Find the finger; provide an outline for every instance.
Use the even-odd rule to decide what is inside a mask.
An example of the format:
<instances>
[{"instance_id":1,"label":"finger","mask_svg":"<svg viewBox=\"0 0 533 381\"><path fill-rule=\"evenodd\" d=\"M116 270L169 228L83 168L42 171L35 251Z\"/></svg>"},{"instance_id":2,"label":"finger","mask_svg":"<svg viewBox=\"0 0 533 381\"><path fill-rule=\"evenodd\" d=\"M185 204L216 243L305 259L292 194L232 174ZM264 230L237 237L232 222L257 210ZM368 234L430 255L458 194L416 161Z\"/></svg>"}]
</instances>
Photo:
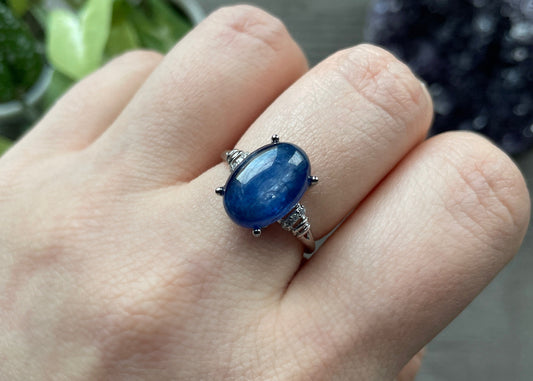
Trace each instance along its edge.
<instances>
[{"instance_id":1,"label":"finger","mask_svg":"<svg viewBox=\"0 0 533 381\"><path fill-rule=\"evenodd\" d=\"M171 51L118 119L102 143L102 152L113 153L135 170L150 174L147 181L165 185L172 184L179 180L188 181L218 162L222 151L233 145L250 124L263 110L266 106L307 69L305 58L280 21L260 10L249 6L237 6L222 9L214 13L188 35Z\"/></svg>"},{"instance_id":2,"label":"finger","mask_svg":"<svg viewBox=\"0 0 533 381\"><path fill-rule=\"evenodd\" d=\"M320 184L307 193L305 204L309 212L315 236L320 237L330 231L385 176L410 149L424 139L432 118L432 104L426 89L407 67L388 52L370 45L361 45L338 53L319 65L278 99L246 133L238 144L240 149L251 150L261 145L275 132L285 141L291 142L303 148L310 157L313 174L319 176Z\"/></svg>"},{"instance_id":3,"label":"finger","mask_svg":"<svg viewBox=\"0 0 533 381\"><path fill-rule=\"evenodd\" d=\"M320 182L306 192L302 201L309 216L313 233L318 238L323 236L341 221L396 164L403 156L424 138L432 117L432 105L426 90L408 68L382 49L367 45L363 45L337 53L310 71L280 96L246 132L236 148L251 151L267 143L273 133L279 134L283 140L299 145L306 151L311 161L312 173L320 178ZM285 270L272 275L270 267L263 267L260 276L277 277L279 287L284 288L300 264L303 249L297 244L286 245L288 233L275 226L264 230L261 239L254 239L249 231L233 224L226 215L221 201L212 202L214 188L223 185L228 175L227 164L220 164L187 186L194 204L201 206L194 211L205 230L218 232L212 237L216 245L221 241L230 242L243 248L243 255L253 261L256 253L266 251L269 259Z\"/></svg>"},{"instance_id":4,"label":"finger","mask_svg":"<svg viewBox=\"0 0 533 381\"><path fill-rule=\"evenodd\" d=\"M508 157L483 138L467 133L450 133L435 137L422 144L401 163L330 239L293 280L283 301L289 311L299 311L311 319L295 334L312 349L318 338L312 327L321 326L322 339L329 347L323 351L338 349L365 353L380 363L389 365L390 377L394 376L406 362L454 318L480 292L511 258L518 249L527 227L529 215L529 196L521 173Z\"/></svg>"},{"instance_id":5,"label":"finger","mask_svg":"<svg viewBox=\"0 0 533 381\"><path fill-rule=\"evenodd\" d=\"M78 83L64 95L42 120L21 142L21 148L27 151L28 155L37 155L43 153L79 150L84 148L93 142L103 131L109 127L130 100L141 85L163 57L159 53L148 51L134 51L125 54L113 60Z\"/></svg>"},{"instance_id":6,"label":"finger","mask_svg":"<svg viewBox=\"0 0 533 381\"><path fill-rule=\"evenodd\" d=\"M425 348L424 348L416 354L402 369L397 377L397 381L414 381L421 367L423 358L425 354Z\"/></svg>"}]
</instances>

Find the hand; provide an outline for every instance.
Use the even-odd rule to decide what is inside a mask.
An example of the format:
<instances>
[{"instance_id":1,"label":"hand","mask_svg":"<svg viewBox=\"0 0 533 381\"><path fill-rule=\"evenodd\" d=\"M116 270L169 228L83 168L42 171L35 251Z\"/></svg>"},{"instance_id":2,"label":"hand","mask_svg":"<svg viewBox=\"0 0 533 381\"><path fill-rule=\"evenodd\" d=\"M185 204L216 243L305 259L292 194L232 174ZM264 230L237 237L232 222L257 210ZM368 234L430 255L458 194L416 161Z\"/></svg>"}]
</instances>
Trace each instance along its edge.
<instances>
[{"instance_id":1,"label":"hand","mask_svg":"<svg viewBox=\"0 0 533 381\"><path fill-rule=\"evenodd\" d=\"M243 6L218 10L178 44L165 58L150 52L135 52L116 59L75 86L0 162L0 363L2 380L388 380L395 377L403 366L477 295L516 252L525 232L529 215L529 198L522 176L510 159L485 139L470 133L449 133L424 140L432 115L431 99L424 87L403 64L381 49L364 45L337 53L308 72L304 56L278 20L254 8ZM300 243L276 224L264 230L259 239L230 221L213 189L224 184L229 172L220 152L235 146L248 151L265 144L274 133L306 150L320 182L303 196L315 237L322 237L348 216L310 261L303 263Z\"/></svg>"}]
</instances>

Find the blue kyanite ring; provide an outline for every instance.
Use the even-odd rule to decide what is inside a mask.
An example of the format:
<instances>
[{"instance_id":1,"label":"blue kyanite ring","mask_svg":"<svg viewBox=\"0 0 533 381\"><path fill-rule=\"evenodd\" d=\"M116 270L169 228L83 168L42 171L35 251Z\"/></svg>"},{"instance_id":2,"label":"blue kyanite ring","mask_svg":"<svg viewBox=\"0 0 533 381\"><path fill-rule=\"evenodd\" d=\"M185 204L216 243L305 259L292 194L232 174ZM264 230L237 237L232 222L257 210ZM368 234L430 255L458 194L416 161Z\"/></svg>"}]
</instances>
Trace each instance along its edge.
<instances>
[{"instance_id":1,"label":"blue kyanite ring","mask_svg":"<svg viewBox=\"0 0 533 381\"><path fill-rule=\"evenodd\" d=\"M222 197L225 209L229 217L237 224L252 229L254 237L259 237L262 229L275 222L279 222L283 229L290 231L303 243L307 253L315 250L315 243L310 228L310 224L305 212L305 208L299 202L308 187L318 182L318 178L310 174L311 168L309 159L304 151L294 144L279 142L279 137L274 135L270 144L264 146L250 153L235 149L224 153L224 157L232 171L224 187L217 188L216 193Z\"/></svg>"}]
</instances>

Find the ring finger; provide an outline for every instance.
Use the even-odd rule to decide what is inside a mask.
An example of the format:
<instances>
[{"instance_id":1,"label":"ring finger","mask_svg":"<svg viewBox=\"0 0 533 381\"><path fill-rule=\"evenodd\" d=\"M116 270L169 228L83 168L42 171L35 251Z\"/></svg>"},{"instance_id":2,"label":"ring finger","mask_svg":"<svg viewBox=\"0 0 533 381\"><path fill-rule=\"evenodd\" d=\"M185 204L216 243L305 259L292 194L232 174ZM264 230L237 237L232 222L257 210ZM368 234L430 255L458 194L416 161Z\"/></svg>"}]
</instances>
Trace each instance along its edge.
<instances>
[{"instance_id":1,"label":"ring finger","mask_svg":"<svg viewBox=\"0 0 533 381\"><path fill-rule=\"evenodd\" d=\"M283 140L297 144L307 152L313 167L312 174L320 177L320 183L308 191L302 201L307 208L314 235L320 238L333 228L364 198L407 152L424 138L432 117L432 104L425 88L406 66L382 49L367 45L362 45L335 54L309 72L280 96L245 133L237 145L239 149L250 151L266 143L273 133L279 134ZM198 222L206 229L218 232L214 242L220 242L220 235L226 235L226 241L242 245L244 256L251 258L250 252L277 252L283 254L260 256L261 260L267 259L269 266L278 266L287 269L277 274L283 278L282 287L289 281L301 261L301 248L296 244L287 247L287 233L276 227L265 230L261 239L253 239L249 231L232 224L225 214L220 200L212 203L214 187L222 185L227 176L228 166L222 163L188 185L192 204L206 205L197 212ZM264 272L272 277L270 269Z\"/></svg>"}]
</instances>

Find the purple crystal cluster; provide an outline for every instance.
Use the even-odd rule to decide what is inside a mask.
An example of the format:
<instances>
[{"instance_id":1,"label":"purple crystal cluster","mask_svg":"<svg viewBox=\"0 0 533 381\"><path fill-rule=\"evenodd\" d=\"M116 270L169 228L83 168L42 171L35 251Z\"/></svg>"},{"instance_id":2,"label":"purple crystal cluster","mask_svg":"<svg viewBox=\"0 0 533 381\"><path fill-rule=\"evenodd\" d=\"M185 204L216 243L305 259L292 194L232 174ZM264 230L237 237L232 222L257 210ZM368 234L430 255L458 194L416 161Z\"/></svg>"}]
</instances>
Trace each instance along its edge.
<instances>
[{"instance_id":1,"label":"purple crystal cluster","mask_svg":"<svg viewBox=\"0 0 533 381\"><path fill-rule=\"evenodd\" d=\"M367 40L387 48L408 64L415 73L426 81L434 99L435 119L431 132L436 133L454 129L479 131L489 137L508 153L515 154L522 152L533 146L533 0L374 0L370 10L366 32Z\"/></svg>"}]
</instances>

